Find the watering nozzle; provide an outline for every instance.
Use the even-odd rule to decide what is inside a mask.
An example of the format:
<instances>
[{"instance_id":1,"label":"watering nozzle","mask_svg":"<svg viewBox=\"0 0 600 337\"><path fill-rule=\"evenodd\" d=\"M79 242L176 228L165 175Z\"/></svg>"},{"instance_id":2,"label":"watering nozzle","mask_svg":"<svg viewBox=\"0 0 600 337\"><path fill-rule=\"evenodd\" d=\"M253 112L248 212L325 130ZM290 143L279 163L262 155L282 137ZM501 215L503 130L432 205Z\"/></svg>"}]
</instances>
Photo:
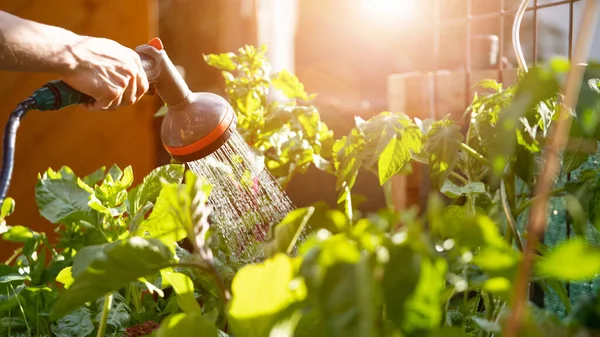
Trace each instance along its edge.
<instances>
[{"instance_id":1,"label":"watering nozzle","mask_svg":"<svg viewBox=\"0 0 600 337\"><path fill-rule=\"evenodd\" d=\"M151 86L150 95L155 91L167 105L167 112L163 120L161 130L161 137L164 147L171 156L178 161L187 162L200 159L214 152L224 144L235 130L237 122L235 112L229 103L222 97L212 93L204 92L192 93L184 80L164 51L162 42L158 38L154 38L149 43L136 48Z\"/></svg>"}]
</instances>

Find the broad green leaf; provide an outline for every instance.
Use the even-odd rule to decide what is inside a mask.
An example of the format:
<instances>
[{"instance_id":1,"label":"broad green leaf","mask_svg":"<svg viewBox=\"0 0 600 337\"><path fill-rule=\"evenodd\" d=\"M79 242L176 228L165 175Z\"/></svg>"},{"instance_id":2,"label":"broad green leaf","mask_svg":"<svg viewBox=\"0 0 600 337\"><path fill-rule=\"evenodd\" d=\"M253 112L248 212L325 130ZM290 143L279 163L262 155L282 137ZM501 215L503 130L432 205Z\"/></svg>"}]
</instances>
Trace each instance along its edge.
<instances>
[{"instance_id":1,"label":"broad green leaf","mask_svg":"<svg viewBox=\"0 0 600 337\"><path fill-rule=\"evenodd\" d=\"M55 323L50 326L53 334L58 337L80 337L90 336L94 329L94 325L91 316L91 311L86 308L80 308L60 318Z\"/></svg>"},{"instance_id":2,"label":"broad green leaf","mask_svg":"<svg viewBox=\"0 0 600 337\"><path fill-rule=\"evenodd\" d=\"M296 279L293 259L282 254L278 254L260 264L246 266L239 270L233 279L232 288L232 298L228 315L232 330L236 336L241 335L249 337L259 337L268 336L269 332L277 320L279 314L293 304L304 299L306 292L304 285L301 280Z\"/></svg>"},{"instance_id":3,"label":"broad green leaf","mask_svg":"<svg viewBox=\"0 0 600 337\"><path fill-rule=\"evenodd\" d=\"M306 207L297 209L287 214L283 220L272 228L269 237L265 238L264 247L265 257L272 257L279 253L289 254L293 249L299 237L304 229L310 218L314 212L314 207Z\"/></svg>"},{"instance_id":4,"label":"broad green leaf","mask_svg":"<svg viewBox=\"0 0 600 337\"><path fill-rule=\"evenodd\" d=\"M320 317L327 336L369 337L375 334L374 327L376 316L376 306L374 290L375 284L372 267L368 257L361 254L355 242L350 240L345 234L340 234L324 239L319 238L317 233L317 238L302 249L304 258L300 271L305 280L310 302L314 304L320 313Z\"/></svg>"},{"instance_id":5,"label":"broad green leaf","mask_svg":"<svg viewBox=\"0 0 600 337\"><path fill-rule=\"evenodd\" d=\"M74 219L88 219L91 209L88 205L89 193L78 186L76 181L64 180L54 180L40 179L36 185L36 201L40 214L52 223L56 224L64 221L69 218Z\"/></svg>"},{"instance_id":6,"label":"broad green leaf","mask_svg":"<svg viewBox=\"0 0 600 337\"><path fill-rule=\"evenodd\" d=\"M130 213L134 214L140 210L142 206L148 202L155 203L164 184L180 184L183 179L185 168L185 166L181 164L169 164L157 168L153 170L144 178L142 183L129 192L129 201Z\"/></svg>"},{"instance_id":7,"label":"broad green leaf","mask_svg":"<svg viewBox=\"0 0 600 337\"><path fill-rule=\"evenodd\" d=\"M355 127L348 136L345 136L335 142L333 146L333 150L334 166L336 170L336 175L337 179L336 184L336 188L338 191L342 191L337 203L340 203L346 199L347 192L352 188L356 180L358 173L363 161L364 138Z\"/></svg>"},{"instance_id":8,"label":"broad green leaf","mask_svg":"<svg viewBox=\"0 0 600 337\"><path fill-rule=\"evenodd\" d=\"M156 332L156 337L219 337L218 330L213 323L210 322L199 313L180 313L172 315L165 318ZM246 336L246 334L242 334L242 336Z\"/></svg>"},{"instance_id":9,"label":"broad green leaf","mask_svg":"<svg viewBox=\"0 0 600 337\"><path fill-rule=\"evenodd\" d=\"M446 180L441 188L441 192L447 196L451 198L458 198L462 196L473 195L485 193L485 185L480 182L474 182L463 186L459 186L455 184L450 180Z\"/></svg>"},{"instance_id":10,"label":"broad green leaf","mask_svg":"<svg viewBox=\"0 0 600 337\"><path fill-rule=\"evenodd\" d=\"M174 263L170 250L157 239L145 239L138 237L133 237L126 240L95 246L84 247L75 255L72 268L72 274L74 281L70 287L59 295L51 311L51 317L59 317L68 313L87 302L95 300L106 294L119 289L141 277L152 275Z\"/></svg>"},{"instance_id":11,"label":"broad green leaf","mask_svg":"<svg viewBox=\"0 0 600 337\"><path fill-rule=\"evenodd\" d=\"M305 91L304 86L297 77L286 70L283 70L278 73L272 78L271 83L276 89L281 90L284 95L289 98L296 99L309 100L314 98L313 94L309 96Z\"/></svg>"},{"instance_id":12,"label":"broad green leaf","mask_svg":"<svg viewBox=\"0 0 600 337\"><path fill-rule=\"evenodd\" d=\"M486 214L479 214L474 217L469 217L461 222L461 226L457 235L456 240L458 245L466 248L473 249L483 246L504 251L512 249L502 237L500 234L498 227Z\"/></svg>"},{"instance_id":13,"label":"broad green leaf","mask_svg":"<svg viewBox=\"0 0 600 337\"><path fill-rule=\"evenodd\" d=\"M550 289L554 291L558 296L565 309L567 315L571 310L571 303L568 292L563 283L557 280L551 279L545 279L538 282L543 288L545 293L548 293Z\"/></svg>"},{"instance_id":14,"label":"broad green leaf","mask_svg":"<svg viewBox=\"0 0 600 337\"><path fill-rule=\"evenodd\" d=\"M6 232L2 234L2 239L6 241L24 243L28 240L35 237L39 237L39 234L34 232L28 228L23 226L17 225L18 226L13 226L9 228Z\"/></svg>"},{"instance_id":15,"label":"broad green leaf","mask_svg":"<svg viewBox=\"0 0 600 337\"><path fill-rule=\"evenodd\" d=\"M383 275L382 284L386 314L389 319L395 323L397 327L402 327L405 319L408 313L405 307L407 301L414 292L418 285L421 272L422 260L422 256L414 252L406 245L400 246L393 246L389 248L389 261L386 267Z\"/></svg>"},{"instance_id":16,"label":"broad green leaf","mask_svg":"<svg viewBox=\"0 0 600 337\"><path fill-rule=\"evenodd\" d=\"M569 139L563 157L563 174L567 174L571 172L579 167L588 159L590 155L596 154L598 147L598 140L592 139L574 138L576 139Z\"/></svg>"},{"instance_id":17,"label":"broad green leaf","mask_svg":"<svg viewBox=\"0 0 600 337\"><path fill-rule=\"evenodd\" d=\"M408 333L433 329L439 326L443 315L441 305L440 307L442 293L445 287L446 279L447 265L445 259L422 259L421 263L418 283L415 289L409 296L404 305L404 315L400 327Z\"/></svg>"},{"instance_id":18,"label":"broad green leaf","mask_svg":"<svg viewBox=\"0 0 600 337\"><path fill-rule=\"evenodd\" d=\"M463 139L460 128L448 119L444 119L433 123L430 131L427 135L425 145L425 149L429 156L430 173L433 187L439 190L450 174L453 170L458 156L460 145Z\"/></svg>"},{"instance_id":19,"label":"broad green leaf","mask_svg":"<svg viewBox=\"0 0 600 337\"><path fill-rule=\"evenodd\" d=\"M15 202L13 198L7 197L3 202L1 206L0 214L0 218L5 218L13 213L15 208Z\"/></svg>"},{"instance_id":20,"label":"broad green leaf","mask_svg":"<svg viewBox=\"0 0 600 337\"><path fill-rule=\"evenodd\" d=\"M204 55L204 59L207 64L218 69L228 71L232 71L236 69L236 65L232 59L236 56L232 53L222 53L220 54L214 54Z\"/></svg>"},{"instance_id":21,"label":"broad green leaf","mask_svg":"<svg viewBox=\"0 0 600 337\"><path fill-rule=\"evenodd\" d=\"M30 280L30 277L28 275L13 273L15 272L6 274L0 276L0 294L7 294L7 292L13 292L13 288L14 289L25 282Z\"/></svg>"},{"instance_id":22,"label":"broad green leaf","mask_svg":"<svg viewBox=\"0 0 600 337\"><path fill-rule=\"evenodd\" d=\"M74 281L74 279L72 275L72 267L70 266L65 268L60 271L56 278L56 281L61 283L63 284L65 289L68 289Z\"/></svg>"},{"instance_id":23,"label":"broad green leaf","mask_svg":"<svg viewBox=\"0 0 600 337\"><path fill-rule=\"evenodd\" d=\"M179 192L180 188L175 184L170 184L164 186L161 190L152 212L148 218L140 224L134 235L143 236L148 236L159 239L165 244L168 245L181 240L187 236L186 225L191 225L191 223L187 224L182 223L180 218L177 212Z\"/></svg>"},{"instance_id":24,"label":"broad green leaf","mask_svg":"<svg viewBox=\"0 0 600 337\"><path fill-rule=\"evenodd\" d=\"M177 300L182 310L187 313L201 313L202 311L194 296L194 286L192 281L187 275L180 273L174 272L168 269L163 269L165 270L161 270L161 275L163 279L167 281L172 286L175 291L177 295Z\"/></svg>"},{"instance_id":25,"label":"broad green leaf","mask_svg":"<svg viewBox=\"0 0 600 337\"><path fill-rule=\"evenodd\" d=\"M390 141L379 157L378 166L378 172L380 185L382 185L388 180L402 169L404 165L410 161L411 155L409 150L402 145L401 141L394 137Z\"/></svg>"},{"instance_id":26,"label":"broad green leaf","mask_svg":"<svg viewBox=\"0 0 600 337\"><path fill-rule=\"evenodd\" d=\"M537 264L537 274L542 277L555 279L565 281L586 281L592 279L600 273L600 250L587 244L584 238L579 237L570 239L558 245L539 260Z\"/></svg>"},{"instance_id":27,"label":"broad green leaf","mask_svg":"<svg viewBox=\"0 0 600 337\"><path fill-rule=\"evenodd\" d=\"M86 184L90 186L93 186L102 180L106 173L106 169L103 165L102 167L90 174L83 178L82 181Z\"/></svg>"}]
</instances>

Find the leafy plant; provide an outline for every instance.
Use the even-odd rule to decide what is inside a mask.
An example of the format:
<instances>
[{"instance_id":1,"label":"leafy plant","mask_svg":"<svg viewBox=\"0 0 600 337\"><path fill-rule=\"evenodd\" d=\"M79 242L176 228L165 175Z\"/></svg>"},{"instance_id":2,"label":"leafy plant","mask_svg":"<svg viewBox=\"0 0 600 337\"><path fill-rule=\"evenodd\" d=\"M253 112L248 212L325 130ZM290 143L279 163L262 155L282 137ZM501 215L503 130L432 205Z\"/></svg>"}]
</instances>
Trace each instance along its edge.
<instances>
[{"instance_id":1,"label":"leafy plant","mask_svg":"<svg viewBox=\"0 0 600 337\"><path fill-rule=\"evenodd\" d=\"M35 188L39 213L58 228L58 244L51 244L45 235L21 226L8 226L5 219L14 211L14 200L7 198L0 210L2 239L24 244L0 268L0 334L10 336L102 336L107 335L198 336L491 336L506 332L520 263L531 257L523 253L524 243L531 241L530 233L519 229L517 223L539 197L532 194L543 160L544 149L558 124L558 110L564 103L560 89L569 64L560 59L521 75L517 84L509 87L488 79L480 84L488 92L475 96L464 116L468 118L464 132L449 116L437 121L413 119L402 113L383 112L367 120L355 118L355 126L347 135L335 140L313 106L303 104L311 99L295 76L285 72L270 76L263 48L245 47L234 53L207 55L205 61L222 71L230 101L238 115L240 132L283 183L313 164L336 176L341 209L330 209L320 204L294 210L271 229L263 245L266 260L233 269L214 232L218 222L209 222L211 184L176 164L159 167L134 188L132 168L101 169L82 179L67 167L42 173ZM596 204L600 193L599 169L578 170L597 147L598 123L594 123L600 96L597 65L590 64L587 69L566 148L562 152L562 174L575 173L565 186L557 186L550 194L565 204L577 235L553 248L539 243L534 261L534 273L526 280L558 295L565 309L566 317L559 317L522 298L525 304L521 336L570 335L592 333L597 329L598 295L577 302L573 307L565 283L593 280L600 271L600 250L589 242L590 228L600 223ZM391 177L410 173L412 163L428 164L434 189L423 212L393 209L390 205L373 214L362 214L352 199L352 188L360 169L375 173L389 197ZM270 98L272 86L289 98L283 103ZM313 230L305 241L298 243L298 234L304 229Z\"/></svg>"},{"instance_id":2,"label":"leafy plant","mask_svg":"<svg viewBox=\"0 0 600 337\"><path fill-rule=\"evenodd\" d=\"M315 95L306 93L303 85L296 76L285 70L270 75L270 65L265 57L266 47L245 46L234 53L211 54L204 57L207 64L220 70L225 81L225 91L238 117L238 130L249 145L256 150L258 156L264 157L266 165L284 188L295 173L304 173L312 163L321 170L331 171L330 165L331 149L333 145L333 133L320 119L319 113L315 105L303 104L314 99ZM272 99L273 89L283 94L287 99L282 102Z\"/></svg>"}]
</instances>

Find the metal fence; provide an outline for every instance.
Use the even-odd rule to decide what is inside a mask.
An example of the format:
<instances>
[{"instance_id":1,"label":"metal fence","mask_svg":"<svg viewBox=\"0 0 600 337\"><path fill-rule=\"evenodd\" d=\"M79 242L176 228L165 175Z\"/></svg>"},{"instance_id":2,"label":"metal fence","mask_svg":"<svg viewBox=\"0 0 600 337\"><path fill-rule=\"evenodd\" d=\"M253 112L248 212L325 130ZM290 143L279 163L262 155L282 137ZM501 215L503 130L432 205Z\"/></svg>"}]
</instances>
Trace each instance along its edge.
<instances>
[{"instance_id":1,"label":"metal fence","mask_svg":"<svg viewBox=\"0 0 600 337\"><path fill-rule=\"evenodd\" d=\"M561 54L572 59L574 36L577 32L576 6L583 5L583 0L531 0L526 4L518 0L463 0L459 1L439 0L431 0L423 7L429 7L429 13L434 13L423 21L426 27L432 27L432 45L423 47L421 53L432 53L433 57L430 67L432 71L447 69L448 63L443 60L449 54L444 52L450 44L463 49L460 62L454 62L453 67L463 71L465 76L465 107L469 105L472 99L472 86L470 73L475 70L488 69L498 69L498 81L502 82L505 68L516 67L516 49L521 48L529 67L555 54ZM551 198L548 214L548 227L542 241L550 247L572 236L572 232L563 198ZM566 310L559 297L552 289L544 289L534 284L531 289L531 301L554 312L563 317ZM582 296L596 294L600 286L600 281L567 283L568 296L573 304ZM555 13L561 12L557 18L566 28L566 35L551 27L540 25L541 13L550 9ZM597 168L600 157L600 152L595 157L591 157L581 168L568 175L561 175L556 187L562 186L572 178L576 178L583 169ZM556 45L567 46L563 53L559 52L560 48L541 54L540 43L548 41ZM594 244L600 245L600 233L590 224L586 238ZM517 220L521 230L524 230L528 214L522 214ZM454 31L454 39L449 45L444 34ZM523 19L519 31L515 30L515 23L521 15ZM436 85L432 85L430 94L436 98ZM517 46L512 45L515 40L519 42ZM458 51L453 51L450 55L456 55ZM462 41L455 40L462 37Z\"/></svg>"}]
</instances>

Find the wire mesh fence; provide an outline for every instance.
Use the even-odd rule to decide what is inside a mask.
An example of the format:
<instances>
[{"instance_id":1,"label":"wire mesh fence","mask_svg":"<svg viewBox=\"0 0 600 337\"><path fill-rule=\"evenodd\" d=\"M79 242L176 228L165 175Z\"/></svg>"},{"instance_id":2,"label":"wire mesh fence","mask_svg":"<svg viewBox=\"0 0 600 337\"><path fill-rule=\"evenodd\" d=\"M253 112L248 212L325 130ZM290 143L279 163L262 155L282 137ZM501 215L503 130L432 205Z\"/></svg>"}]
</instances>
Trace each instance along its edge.
<instances>
[{"instance_id":1,"label":"wire mesh fence","mask_svg":"<svg viewBox=\"0 0 600 337\"><path fill-rule=\"evenodd\" d=\"M437 0L424 1L423 8L428 8L429 15L423 14L423 27L430 27L429 31L424 32L432 43L421 45L421 54L432 55L429 70L433 72L434 85L430 86L430 95L436 98L436 70L452 69L465 76L464 83L464 103L465 109L473 99L472 91L473 83L471 73L480 70L497 70L497 80L504 82L505 69L516 68L516 57L513 42L518 37L528 67L545 61L554 56L572 57L574 41L579 29L579 17L583 8L583 0L530 0L524 13L518 36L513 35L513 26L521 0L463 0L459 1ZM563 198L556 197L550 199L548 210L548 226L543 238L544 244L551 247L570 237L573 233ZM552 289L542 289L533 284L530 295L532 301L562 316L566 315L566 309L562 303L559 295ZM567 294L572 304L582 296L596 294L600 286L600 281L596 280L591 282L579 282L567 284ZM576 178L583 170L592 168L596 169L600 160L600 151L575 171L560 176L556 188L563 186L572 178ZM591 244L600 245L600 233L589 223L586 238ZM528 214L524 212L517 220L520 230L524 232ZM598 59L597 36L592 47L591 58ZM522 182L518 182L523 193L529 193ZM429 194L429 186L424 186L422 194ZM439 114L433 110L434 116Z\"/></svg>"}]
</instances>

